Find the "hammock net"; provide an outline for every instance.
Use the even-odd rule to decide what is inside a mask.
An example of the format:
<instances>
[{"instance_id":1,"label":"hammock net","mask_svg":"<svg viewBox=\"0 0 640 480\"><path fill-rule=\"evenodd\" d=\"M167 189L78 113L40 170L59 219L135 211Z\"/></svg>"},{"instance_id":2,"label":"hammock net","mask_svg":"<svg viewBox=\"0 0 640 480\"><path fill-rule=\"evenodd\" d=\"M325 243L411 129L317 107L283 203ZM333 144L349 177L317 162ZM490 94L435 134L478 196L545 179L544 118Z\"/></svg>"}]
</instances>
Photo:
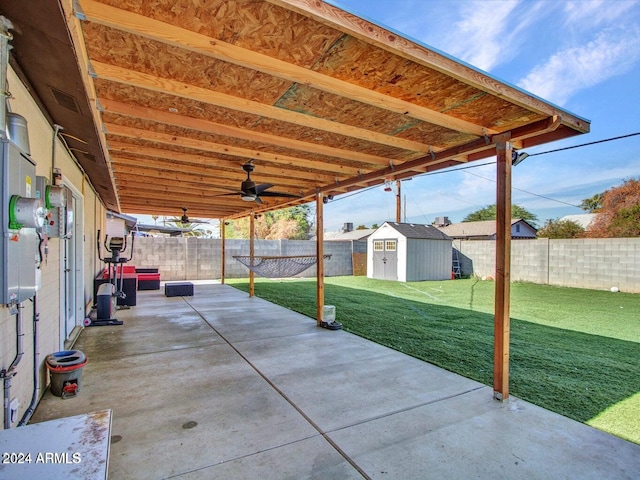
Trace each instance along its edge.
<instances>
[{"instance_id":1,"label":"hammock net","mask_svg":"<svg viewBox=\"0 0 640 480\"><path fill-rule=\"evenodd\" d=\"M251 256L232 256L255 273L260 276L268 278L285 278L295 276L314 265L317 261L317 255L297 255L293 256L253 256L253 262ZM325 259L330 258L332 255L323 255Z\"/></svg>"}]
</instances>

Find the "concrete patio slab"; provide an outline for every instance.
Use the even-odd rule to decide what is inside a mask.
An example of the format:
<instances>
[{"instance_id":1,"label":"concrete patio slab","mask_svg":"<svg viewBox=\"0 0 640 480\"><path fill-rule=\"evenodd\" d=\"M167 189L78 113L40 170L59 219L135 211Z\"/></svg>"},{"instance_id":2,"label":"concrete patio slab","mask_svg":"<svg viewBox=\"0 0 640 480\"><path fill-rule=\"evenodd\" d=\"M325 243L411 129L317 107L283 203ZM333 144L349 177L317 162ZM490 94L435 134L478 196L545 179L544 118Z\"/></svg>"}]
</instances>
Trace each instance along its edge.
<instances>
[{"instance_id":1,"label":"concrete patio slab","mask_svg":"<svg viewBox=\"0 0 640 480\"><path fill-rule=\"evenodd\" d=\"M214 466L175 477L180 480L242 479L276 480L313 479L334 479L347 480L364 478L337 450L319 435L311 438L283 446L279 448L240 458Z\"/></svg>"},{"instance_id":2,"label":"concrete patio slab","mask_svg":"<svg viewBox=\"0 0 640 480\"><path fill-rule=\"evenodd\" d=\"M62 400L46 392L31 422L36 422L107 409L114 411L109 471L112 478L134 479L285 478L370 478L403 479L435 477L444 478L636 478L640 467L640 447L515 398L503 403L493 401L491 388L343 331L318 329L314 320L221 284L196 284L194 297L167 298L159 291L139 292L138 305L119 314L125 325L84 329L75 347L86 353L90 363L84 368L80 393L75 399Z\"/></svg>"},{"instance_id":3,"label":"concrete patio slab","mask_svg":"<svg viewBox=\"0 0 640 480\"><path fill-rule=\"evenodd\" d=\"M499 478L522 479L626 479L638 478L640 463L637 445L624 441L588 426L549 412L530 403L514 399L501 403L493 401L491 387L485 387L459 396L392 415L330 433L329 437L373 478L427 478L451 478L478 479Z\"/></svg>"}]
</instances>

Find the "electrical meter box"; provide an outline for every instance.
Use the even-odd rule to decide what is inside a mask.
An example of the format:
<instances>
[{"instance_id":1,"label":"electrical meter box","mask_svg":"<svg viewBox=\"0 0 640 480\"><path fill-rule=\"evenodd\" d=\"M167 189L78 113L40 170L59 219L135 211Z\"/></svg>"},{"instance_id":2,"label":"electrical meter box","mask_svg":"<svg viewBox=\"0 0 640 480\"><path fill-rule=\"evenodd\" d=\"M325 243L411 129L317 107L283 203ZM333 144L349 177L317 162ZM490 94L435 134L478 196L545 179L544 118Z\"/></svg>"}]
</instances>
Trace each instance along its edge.
<instances>
[{"instance_id":1,"label":"electrical meter box","mask_svg":"<svg viewBox=\"0 0 640 480\"><path fill-rule=\"evenodd\" d=\"M16 304L33 297L36 291L36 262L38 243L36 229L41 227L45 214L40 202L36 197L36 183L35 164L28 155L9 140L3 139L0 143L1 150L0 167L2 185L1 190L1 204L0 219L2 223L2 235L0 242L1 265L0 284L0 304Z\"/></svg>"}]
</instances>

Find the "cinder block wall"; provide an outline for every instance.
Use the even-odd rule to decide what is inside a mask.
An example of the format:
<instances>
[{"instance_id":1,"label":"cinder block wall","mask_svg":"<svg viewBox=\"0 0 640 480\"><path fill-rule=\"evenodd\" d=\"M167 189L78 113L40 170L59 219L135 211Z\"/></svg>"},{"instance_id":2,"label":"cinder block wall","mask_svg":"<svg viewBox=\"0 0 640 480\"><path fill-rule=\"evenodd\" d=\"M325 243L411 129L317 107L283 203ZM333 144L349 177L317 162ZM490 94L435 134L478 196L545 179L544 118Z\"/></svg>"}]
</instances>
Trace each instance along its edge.
<instances>
[{"instance_id":1,"label":"cinder block wall","mask_svg":"<svg viewBox=\"0 0 640 480\"><path fill-rule=\"evenodd\" d=\"M621 239L531 240L512 240L512 264L511 277L513 281L528 281L536 283L596 289L608 289L614 285L622 291L640 293L640 238ZM136 240L133 264L142 267L158 267L163 281L215 279L221 278L221 240L191 237L179 238L161 238L141 237ZM456 241L452 244L458 250L463 274L479 276L495 276L495 241ZM325 254L330 254L331 258L325 260L325 276L352 275L352 242L324 242ZM286 256L315 254L315 241L257 240L255 244L256 255ZM248 278L248 269L235 259L233 255L249 255L249 242L245 240L226 240L225 273L226 278ZM317 274L315 265L298 276L313 277Z\"/></svg>"},{"instance_id":2,"label":"cinder block wall","mask_svg":"<svg viewBox=\"0 0 640 480\"><path fill-rule=\"evenodd\" d=\"M528 281L536 283L594 289L608 289L614 286L622 291L640 293L640 238L622 238L618 239L570 239L556 240L544 239L512 241L512 260L511 277L513 281ZM467 275L484 276L495 276L495 241L465 241L456 240L453 245L460 253L462 272Z\"/></svg>"},{"instance_id":3,"label":"cinder block wall","mask_svg":"<svg viewBox=\"0 0 640 480\"><path fill-rule=\"evenodd\" d=\"M138 237L135 242L134 258L131 263L139 267L158 267L163 281L217 279L221 278L221 240L192 237ZM305 255L315 255L315 242L295 240L255 240L255 255L276 256ZM324 242L325 254L332 256L325 260L325 276L352 275L351 242ZM247 278L249 270L232 256L249 254L249 240L225 240L225 278ZM317 269L315 265L298 275L302 277L315 277Z\"/></svg>"}]
</instances>

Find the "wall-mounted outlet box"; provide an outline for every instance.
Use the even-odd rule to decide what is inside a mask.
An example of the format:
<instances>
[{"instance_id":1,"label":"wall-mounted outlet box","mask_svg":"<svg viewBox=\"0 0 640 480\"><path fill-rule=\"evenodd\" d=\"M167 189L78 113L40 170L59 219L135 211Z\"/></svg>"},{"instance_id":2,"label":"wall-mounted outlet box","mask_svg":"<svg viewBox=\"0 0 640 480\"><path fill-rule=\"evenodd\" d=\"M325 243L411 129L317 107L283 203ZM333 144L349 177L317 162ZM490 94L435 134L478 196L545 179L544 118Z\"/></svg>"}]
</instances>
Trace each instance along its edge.
<instances>
[{"instance_id":1,"label":"wall-mounted outlet box","mask_svg":"<svg viewBox=\"0 0 640 480\"><path fill-rule=\"evenodd\" d=\"M14 398L10 403L10 419L11 423L14 423L18 421L18 415L20 404L18 399Z\"/></svg>"}]
</instances>

